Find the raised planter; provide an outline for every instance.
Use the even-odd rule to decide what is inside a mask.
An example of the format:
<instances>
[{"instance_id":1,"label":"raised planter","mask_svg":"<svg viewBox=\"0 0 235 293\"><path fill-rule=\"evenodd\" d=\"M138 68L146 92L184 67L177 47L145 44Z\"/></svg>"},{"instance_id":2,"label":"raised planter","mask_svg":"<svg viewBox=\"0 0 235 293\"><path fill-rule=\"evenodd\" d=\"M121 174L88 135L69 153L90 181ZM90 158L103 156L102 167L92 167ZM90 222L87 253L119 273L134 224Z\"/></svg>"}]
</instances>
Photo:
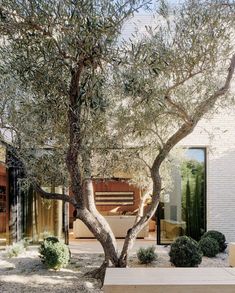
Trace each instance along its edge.
<instances>
[{"instance_id":1,"label":"raised planter","mask_svg":"<svg viewBox=\"0 0 235 293\"><path fill-rule=\"evenodd\" d=\"M235 267L235 242L231 242L230 244L229 242L229 264L231 267Z\"/></svg>"},{"instance_id":2,"label":"raised planter","mask_svg":"<svg viewBox=\"0 0 235 293\"><path fill-rule=\"evenodd\" d=\"M231 268L107 268L104 283L104 293L182 293L235 293L235 269Z\"/></svg>"}]
</instances>

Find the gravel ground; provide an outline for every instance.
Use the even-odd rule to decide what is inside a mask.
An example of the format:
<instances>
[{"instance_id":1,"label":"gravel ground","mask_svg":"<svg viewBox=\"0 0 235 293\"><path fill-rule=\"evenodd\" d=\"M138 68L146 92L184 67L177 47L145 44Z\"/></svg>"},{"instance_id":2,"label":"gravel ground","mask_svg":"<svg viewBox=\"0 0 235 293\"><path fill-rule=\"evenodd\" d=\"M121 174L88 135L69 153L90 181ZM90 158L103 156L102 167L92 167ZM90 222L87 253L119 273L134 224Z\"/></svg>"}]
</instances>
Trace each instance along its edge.
<instances>
[{"instance_id":1,"label":"gravel ground","mask_svg":"<svg viewBox=\"0 0 235 293\"><path fill-rule=\"evenodd\" d=\"M204 256L201 263L198 267L229 267L228 260L228 254L227 250L223 253L219 253L216 257L210 258ZM151 264L146 265L144 266L151 267L171 267L170 259L168 254L170 249L170 246L162 247L159 253L156 248L156 252L158 256L156 261L155 261ZM129 266L132 267L143 267L143 265L139 264L136 256L132 256L129 260Z\"/></svg>"},{"instance_id":2,"label":"gravel ground","mask_svg":"<svg viewBox=\"0 0 235 293\"><path fill-rule=\"evenodd\" d=\"M57 292L55 293L89 292L94 293L103 292L100 288L100 283L94 279L90 278L84 276L84 273L100 266L103 259L103 255L88 255L84 254L80 255L76 255L72 257L71 262L68 267L60 270L61 271L48 270L41 262L36 248L34 247L17 257L11 258L7 258L4 252L1 252L0 257L0 293L21 293L25 292L30 293Z\"/></svg>"},{"instance_id":3,"label":"gravel ground","mask_svg":"<svg viewBox=\"0 0 235 293\"><path fill-rule=\"evenodd\" d=\"M103 254L76 254L72 256L71 262L67 268L56 271L46 269L39 258L36 247L30 247L29 249L19 256L14 258L7 258L4 251L0 251L0 293L21 293L25 292L30 293L35 293L54 292L58 293L67 292L65 293L84 292L97 293L104 292L100 288L100 283L94 279L84 276L85 273L101 265L103 258ZM218 254L215 258L210 258L204 257L200 267L228 267L228 254L226 252ZM147 267L170 267L169 257L168 255L169 247L165 247L160 250L157 261L156 261ZM140 265L135 255L133 255L129 261L129 267L145 267L144 265Z\"/></svg>"}]
</instances>

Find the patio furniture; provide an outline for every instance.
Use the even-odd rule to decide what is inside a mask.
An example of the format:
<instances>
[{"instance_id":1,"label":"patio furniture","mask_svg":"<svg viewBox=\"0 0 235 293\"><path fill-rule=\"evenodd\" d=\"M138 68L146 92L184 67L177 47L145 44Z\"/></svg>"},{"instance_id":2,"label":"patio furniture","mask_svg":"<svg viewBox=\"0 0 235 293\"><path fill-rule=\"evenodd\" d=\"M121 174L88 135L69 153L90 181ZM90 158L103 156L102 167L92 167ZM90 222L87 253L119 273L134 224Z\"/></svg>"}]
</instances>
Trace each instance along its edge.
<instances>
[{"instance_id":1,"label":"patio furniture","mask_svg":"<svg viewBox=\"0 0 235 293\"><path fill-rule=\"evenodd\" d=\"M115 216L105 216L105 218L109 224L116 238L123 238L125 237L127 232L133 225L135 221L136 216L130 216L119 215ZM83 222L78 219L75 220L73 224L73 229L74 237L77 238L94 238L94 236L89 230ZM146 227L141 230L137 237L139 238L143 238L148 236L148 224Z\"/></svg>"},{"instance_id":2,"label":"patio furniture","mask_svg":"<svg viewBox=\"0 0 235 293\"><path fill-rule=\"evenodd\" d=\"M170 239L174 239L173 240L179 236L180 236L184 235L184 231L186 228L186 223L184 221L178 222L180 221L166 220L166 219L161 221L163 222L162 224L164 228L163 230L165 230L166 238Z\"/></svg>"}]
</instances>

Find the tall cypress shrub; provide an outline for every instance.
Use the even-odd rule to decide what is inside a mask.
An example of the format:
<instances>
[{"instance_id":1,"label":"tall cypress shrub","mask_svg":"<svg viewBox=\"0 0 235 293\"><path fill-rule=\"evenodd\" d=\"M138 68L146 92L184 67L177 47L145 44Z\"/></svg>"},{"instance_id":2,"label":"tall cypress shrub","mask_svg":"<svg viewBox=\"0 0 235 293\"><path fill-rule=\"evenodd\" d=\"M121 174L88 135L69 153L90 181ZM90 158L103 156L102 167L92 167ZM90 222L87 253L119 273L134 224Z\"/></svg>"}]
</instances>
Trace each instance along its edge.
<instances>
[{"instance_id":1,"label":"tall cypress shrub","mask_svg":"<svg viewBox=\"0 0 235 293\"><path fill-rule=\"evenodd\" d=\"M186 185L186 207L185 212L186 228L186 235L190 236L191 234L191 215L190 217L191 213L191 198L190 183L188 178Z\"/></svg>"},{"instance_id":2,"label":"tall cypress shrub","mask_svg":"<svg viewBox=\"0 0 235 293\"><path fill-rule=\"evenodd\" d=\"M201 214L200 210L201 204L201 200L200 177L198 173L195 178L195 187L193 201L192 215L191 224L192 228L191 235L190 235L193 239L198 240L199 240L201 235L200 228L200 224Z\"/></svg>"}]
</instances>

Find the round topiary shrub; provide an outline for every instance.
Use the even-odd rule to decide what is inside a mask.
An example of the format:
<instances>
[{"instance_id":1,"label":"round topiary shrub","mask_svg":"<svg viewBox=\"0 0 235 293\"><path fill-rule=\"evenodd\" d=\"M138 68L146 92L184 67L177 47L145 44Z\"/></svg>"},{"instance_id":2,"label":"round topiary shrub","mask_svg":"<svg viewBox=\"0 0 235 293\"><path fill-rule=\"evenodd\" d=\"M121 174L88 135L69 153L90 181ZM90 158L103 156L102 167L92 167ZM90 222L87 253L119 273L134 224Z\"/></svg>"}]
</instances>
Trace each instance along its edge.
<instances>
[{"instance_id":1,"label":"round topiary shrub","mask_svg":"<svg viewBox=\"0 0 235 293\"><path fill-rule=\"evenodd\" d=\"M191 238L186 236L182 236L178 238L177 238L174 243L172 243L169 254L171 263L172 263L177 267L194 267L198 266L201 262L202 258L202 253L197 242Z\"/></svg>"},{"instance_id":2,"label":"round topiary shrub","mask_svg":"<svg viewBox=\"0 0 235 293\"><path fill-rule=\"evenodd\" d=\"M211 257L215 257L219 252L219 245L217 241L213 238L209 237L204 237L206 238L202 238L199 242L199 246L204 256Z\"/></svg>"},{"instance_id":3,"label":"round topiary shrub","mask_svg":"<svg viewBox=\"0 0 235 293\"><path fill-rule=\"evenodd\" d=\"M63 267L67 267L70 257L69 250L68 246L61 242L57 241L57 242L51 239L50 238L48 242L47 238L46 240L44 240L39 249L40 257L41 258L43 263L49 268L53 269L58 270Z\"/></svg>"},{"instance_id":4,"label":"round topiary shrub","mask_svg":"<svg viewBox=\"0 0 235 293\"><path fill-rule=\"evenodd\" d=\"M203 237L202 235L201 239L205 238L210 237L214 239L218 242L219 246L219 251L222 252L226 249L227 245L226 243L226 239L223 233L219 232L220 231L211 230L203 234Z\"/></svg>"},{"instance_id":5,"label":"round topiary shrub","mask_svg":"<svg viewBox=\"0 0 235 293\"><path fill-rule=\"evenodd\" d=\"M155 247L153 246L145 248L143 248L142 247L137 251L137 255L139 262L143 264L147 264L151 263L157 259L157 254L155 252Z\"/></svg>"}]
</instances>

